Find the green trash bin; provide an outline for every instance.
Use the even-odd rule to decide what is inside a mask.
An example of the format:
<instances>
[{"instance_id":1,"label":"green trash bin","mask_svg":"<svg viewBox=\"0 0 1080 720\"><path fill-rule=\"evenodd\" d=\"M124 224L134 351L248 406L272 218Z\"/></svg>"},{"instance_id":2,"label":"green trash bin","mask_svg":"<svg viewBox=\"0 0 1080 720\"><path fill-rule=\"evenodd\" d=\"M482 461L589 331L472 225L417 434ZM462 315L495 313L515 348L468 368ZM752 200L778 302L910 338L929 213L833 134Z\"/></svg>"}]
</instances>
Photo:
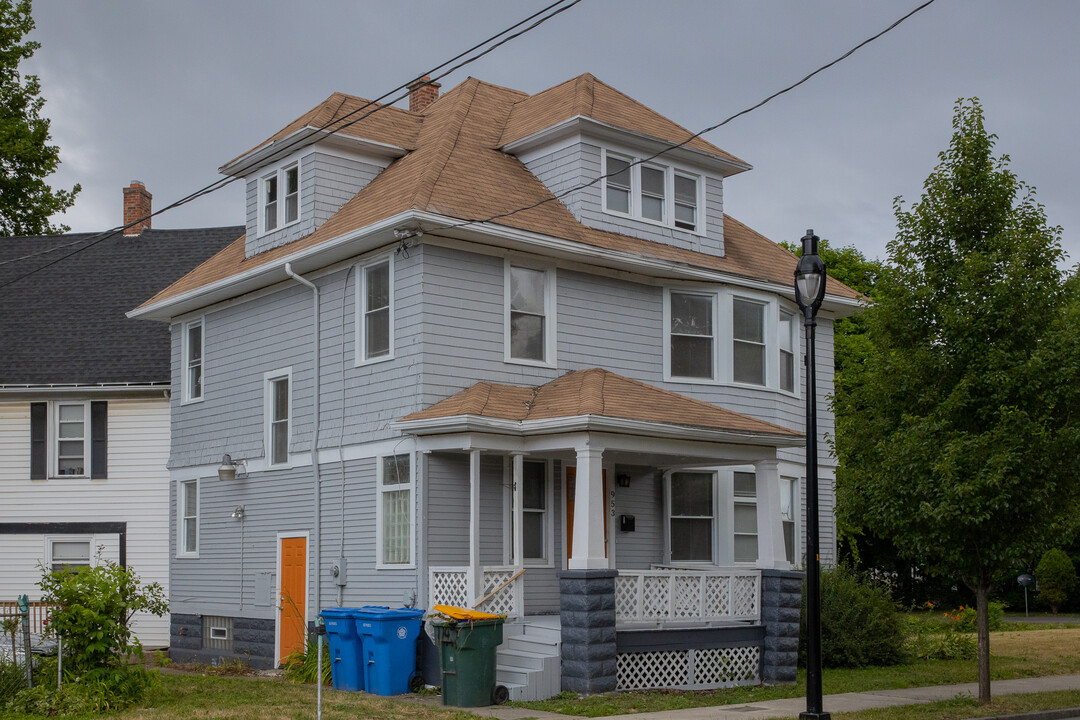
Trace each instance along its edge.
<instances>
[{"instance_id":1,"label":"green trash bin","mask_svg":"<svg viewBox=\"0 0 1080 720\"><path fill-rule=\"evenodd\" d=\"M464 707L478 707L505 702L508 694L506 686L496 685L496 648L502 643L504 617L495 619L475 620L434 619L435 640L439 650L442 685L442 705Z\"/></svg>"}]
</instances>

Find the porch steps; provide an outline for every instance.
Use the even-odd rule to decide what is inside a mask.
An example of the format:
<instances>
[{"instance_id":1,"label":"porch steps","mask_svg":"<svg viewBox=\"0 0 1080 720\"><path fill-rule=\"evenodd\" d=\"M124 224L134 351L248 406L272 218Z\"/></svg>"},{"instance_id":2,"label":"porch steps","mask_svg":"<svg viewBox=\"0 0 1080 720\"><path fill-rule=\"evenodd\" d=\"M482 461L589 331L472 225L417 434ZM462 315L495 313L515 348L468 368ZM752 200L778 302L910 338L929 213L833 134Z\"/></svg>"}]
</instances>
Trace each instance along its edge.
<instances>
[{"instance_id":1,"label":"porch steps","mask_svg":"<svg viewBox=\"0 0 1080 720\"><path fill-rule=\"evenodd\" d=\"M496 681L508 688L510 700L540 700L552 697L561 691L561 633L557 618L527 618L504 624L504 639L496 654Z\"/></svg>"}]
</instances>

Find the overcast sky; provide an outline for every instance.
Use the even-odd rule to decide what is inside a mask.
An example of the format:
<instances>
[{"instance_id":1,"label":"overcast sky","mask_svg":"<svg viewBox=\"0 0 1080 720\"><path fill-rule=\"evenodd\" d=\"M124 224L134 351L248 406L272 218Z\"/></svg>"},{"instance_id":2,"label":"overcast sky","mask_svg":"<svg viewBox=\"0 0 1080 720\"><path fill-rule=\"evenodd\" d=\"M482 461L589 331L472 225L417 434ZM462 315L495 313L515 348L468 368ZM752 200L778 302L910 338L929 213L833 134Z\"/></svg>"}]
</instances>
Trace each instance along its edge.
<instances>
[{"instance_id":1,"label":"overcast sky","mask_svg":"<svg viewBox=\"0 0 1080 720\"><path fill-rule=\"evenodd\" d=\"M146 183L157 209L219 178L217 167L269 136L336 90L372 99L548 4L549 0L313 0L304 4L293 0L36 0L34 38L43 45L23 70L38 73L63 164L52 185L84 187L74 207L61 220L79 232L120 225L122 188L135 178ZM1075 136L1080 100L1080 3L1072 0L939 0L893 31L805 85L705 137L755 167L725 182L725 211L776 241L797 240L808 227L837 245L854 245L871 257L882 257L895 231L893 197L917 201L924 181L949 141L955 99L977 95L985 107L987 125L1020 178L1035 186L1052 224L1062 225L1070 266L1080 258L1080 167ZM695 132L745 108L844 52L914 8L920 0L662 0L584 0L572 9L443 80L444 92L470 76L533 94L586 71ZM155 228L243 224L243 199L239 183L154 219Z\"/></svg>"}]
</instances>

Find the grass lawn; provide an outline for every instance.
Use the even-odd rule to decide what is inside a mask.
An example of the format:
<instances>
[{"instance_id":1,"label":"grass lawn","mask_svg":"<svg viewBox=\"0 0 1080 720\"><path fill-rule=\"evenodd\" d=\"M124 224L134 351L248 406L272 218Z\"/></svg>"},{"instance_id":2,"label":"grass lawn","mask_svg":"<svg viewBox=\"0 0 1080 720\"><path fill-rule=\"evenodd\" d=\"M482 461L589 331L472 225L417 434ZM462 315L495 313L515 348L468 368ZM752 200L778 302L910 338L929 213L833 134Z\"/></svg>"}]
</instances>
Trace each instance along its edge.
<instances>
[{"instance_id":1,"label":"grass lawn","mask_svg":"<svg viewBox=\"0 0 1080 720\"><path fill-rule=\"evenodd\" d=\"M853 713L832 713L837 720L958 720L1016 713L1080 707L1080 690L1041 693L1005 695L994 699L989 706L979 705L976 700L969 698L960 698L936 703L872 709Z\"/></svg>"},{"instance_id":2,"label":"grass lawn","mask_svg":"<svg viewBox=\"0 0 1080 720\"><path fill-rule=\"evenodd\" d=\"M141 707L106 716L85 716L99 719L105 717L109 720L309 720L315 716L316 688L312 685L298 685L274 678L246 678L169 674L161 674L161 684L148 695ZM465 712L446 710L439 706L396 700L358 693L327 690L323 694L323 716L325 720L354 720L361 718L376 720L476 720L475 716ZM29 720L38 716L0 714L6 720Z\"/></svg>"},{"instance_id":3,"label":"grass lawn","mask_svg":"<svg viewBox=\"0 0 1080 720\"><path fill-rule=\"evenodd\" d=\"M798 685L735 688L712 691L636 691L584 698L558 697L551 700L516 704L522 707L590 717L695 707L746 703L805 695L805 675L800 672ZM993 680L1080 673L1080 629L1046 629L991 633L991 674ZM917 660L902 665L854 669L826 669L822 675L823 692L827 694L962 683L978 681L976 660Z\"/></svg>"}]
</instances>

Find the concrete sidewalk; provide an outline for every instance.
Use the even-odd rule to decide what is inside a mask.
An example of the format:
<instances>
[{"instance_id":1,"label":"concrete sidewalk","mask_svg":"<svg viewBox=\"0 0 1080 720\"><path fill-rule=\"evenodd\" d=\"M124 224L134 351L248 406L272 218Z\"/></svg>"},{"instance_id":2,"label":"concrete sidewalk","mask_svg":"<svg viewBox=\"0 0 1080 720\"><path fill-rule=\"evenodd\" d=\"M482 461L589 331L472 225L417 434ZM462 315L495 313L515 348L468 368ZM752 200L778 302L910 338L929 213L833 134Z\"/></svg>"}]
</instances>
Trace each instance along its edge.
<instances>
[{"instance_id":1,"label":"concrete sidewalk","mask_svg":"<svg viewBox=\"0 0 1080 720\"><path fill-rule=\"evenodd\" d=\"M951 699L961 696L976 696L978 691L977 683L825 695L824 710L834 714L881 707L927 703ZM773 718L795 718L806 709L806 697L800 697L736 705L706 707L615 716L609 718L644 720L745 720ZM992 695L1000 695L1080 689L1080 675L1055 676L996 681L991 684ZM577 716L501 706L470 709L476 715L504 720L522 720L527 717L542 720L576 720Z\"/></svg>"}]
</instances>

